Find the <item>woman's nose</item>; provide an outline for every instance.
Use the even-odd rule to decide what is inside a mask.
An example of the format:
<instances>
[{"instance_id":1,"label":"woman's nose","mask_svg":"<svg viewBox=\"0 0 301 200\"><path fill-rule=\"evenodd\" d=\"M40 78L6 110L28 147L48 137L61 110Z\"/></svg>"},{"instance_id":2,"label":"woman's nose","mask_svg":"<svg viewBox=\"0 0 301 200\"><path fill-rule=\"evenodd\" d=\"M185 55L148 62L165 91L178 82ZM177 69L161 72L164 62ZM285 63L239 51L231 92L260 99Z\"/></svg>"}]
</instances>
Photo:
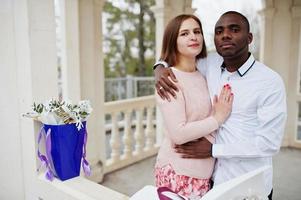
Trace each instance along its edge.
<instances>
[{"instance_id":1,"label":"woman's nose","mask_svg":"<svg viewBox=\"0 0 301 200\"><path fill-rule=\"evenodd\" d=\"M196 34L192 33L191 36L191 40L196 40L197 39Z\"/></svg>"}]
</instances>

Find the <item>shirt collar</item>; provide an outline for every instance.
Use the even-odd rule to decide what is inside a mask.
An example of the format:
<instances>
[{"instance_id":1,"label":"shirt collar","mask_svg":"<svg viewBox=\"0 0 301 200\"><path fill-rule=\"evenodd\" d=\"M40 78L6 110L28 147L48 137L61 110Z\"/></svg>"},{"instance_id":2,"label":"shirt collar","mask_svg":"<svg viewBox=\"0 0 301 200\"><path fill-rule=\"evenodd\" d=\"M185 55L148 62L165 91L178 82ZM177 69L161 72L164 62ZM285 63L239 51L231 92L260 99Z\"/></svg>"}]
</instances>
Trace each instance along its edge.
<instances>
[{"instance_id":1,"label":"shirt collar","mask_svg":"<svg viewBox=\"0 0 301 200\"><path fill-rule=\"evenodd\" d=\"M255 59L253 55L250 53L249 52L249 57L245 63L237 70L238 74L242 77L250 70L255 63ZM224 71L226 67L225 66L224 61L221 66L222 72Z\"/></svg>"}]
</instances>

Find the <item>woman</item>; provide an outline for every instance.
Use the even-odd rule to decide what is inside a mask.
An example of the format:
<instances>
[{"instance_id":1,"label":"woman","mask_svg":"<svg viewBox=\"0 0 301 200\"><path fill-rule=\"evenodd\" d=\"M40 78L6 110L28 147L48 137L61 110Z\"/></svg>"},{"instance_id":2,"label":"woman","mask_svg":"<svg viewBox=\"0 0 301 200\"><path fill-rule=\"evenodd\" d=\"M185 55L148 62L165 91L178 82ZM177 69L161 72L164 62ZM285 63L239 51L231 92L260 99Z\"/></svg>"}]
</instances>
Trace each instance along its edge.
<instances>
[{"instance_id":1,"label":"woman","mask_svg":"<svg viewBox=\"0 0 301 200\"><path fill-rule=\"evenodd\" d=\"M155 168L156 187L167 187L173 191L190 199L198 199L204 195L210 188L210 178L212 174L215 160L213 158L205 159L185 159L175 152L174 147L177 144L182 144L205 136L212 144L214 141L214 131L226 120L230 113L232 108L233 96L229 85L224 86L219 97L214 100L212 109L206 81L202 75L197 71L196 64L196 59L206 57L206 48L203 36L202 26L200 21L195 15L179 15L170 21L165 30L161 54L161 59L167 61L173 72L176 76L178 81L176 84L179 89L176 99L171 99L171 102L162 100L158 94L156 96L157 103L161 111L166 129L166 136L159 151Z\"/></svg>"}]
</instances>

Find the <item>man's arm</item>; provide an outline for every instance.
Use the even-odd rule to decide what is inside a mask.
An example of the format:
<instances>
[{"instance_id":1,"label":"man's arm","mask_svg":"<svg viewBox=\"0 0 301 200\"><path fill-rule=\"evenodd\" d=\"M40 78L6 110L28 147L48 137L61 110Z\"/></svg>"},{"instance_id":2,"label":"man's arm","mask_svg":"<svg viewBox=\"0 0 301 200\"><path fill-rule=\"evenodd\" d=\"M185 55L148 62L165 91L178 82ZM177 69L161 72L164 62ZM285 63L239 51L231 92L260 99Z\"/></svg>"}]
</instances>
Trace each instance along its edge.
<instances>
[{"instance_id":1,"label":"man's arm","mask_svg":"<svg viewBox=\"0 0 301 200\"><path fill-rule=\"evenodd\" d=\"M212 144L209 140L204 137L198 139L197 140L191 141L181 145L175 145L175 151L178 153L182 154L182 158L198 159L202 159L212 157Z\"/></svg>"},{"instance_id":2,"label":"man's arm","mask_svg":"<svg viewBox=\"0 0 301 200\"><path fill-rule=\"evenodd\" d=\"M161 65L157 65L154 70L155 76L155 84L156 90L158 94L163 100L166 99L169 101L170 101L170 95L176 98L176 94L175 91L179 91L178 90L177 86L171 81L177 82L177 80L174 74L170 68L165 68L163 65L159 64Z\"/></svg>"}]
</instances>

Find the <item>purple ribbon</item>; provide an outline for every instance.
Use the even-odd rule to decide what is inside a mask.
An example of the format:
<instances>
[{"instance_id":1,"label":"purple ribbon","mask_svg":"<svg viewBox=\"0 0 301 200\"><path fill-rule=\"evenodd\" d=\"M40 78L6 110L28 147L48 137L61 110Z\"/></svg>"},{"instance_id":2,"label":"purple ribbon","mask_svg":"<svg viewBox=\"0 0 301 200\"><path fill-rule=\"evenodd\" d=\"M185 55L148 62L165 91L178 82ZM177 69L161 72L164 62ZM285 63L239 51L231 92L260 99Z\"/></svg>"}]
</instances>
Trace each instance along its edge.
<instances>
[{"instance_id":1,"label":"purple ribbon","mask_svg":"<svg viewBox=\"0 0 301 200\"><path fill-rule=\"evenodd\" d=\"M52 181L54 178L54 174L51 169L50 164L48 160L52 159L51 158L50 154L51 150L51 139L50 135L51 131L50 129L47 131L45 140L46 146L46 156L42 154L41 153L39 148L40 142L42 138L42 132L44 129L44 127L42 127L39 132L38 139L38 148L37 155L41 162L41 164L37 170L38 171L39 171L41 167L45 166L46 167L46 171L45 178L48 180Z\"/></svg>"},{"instance_id":2,"label":"purple ribbon","mask_svg":"<svg viewBox=\"0 0 301 200\"><path fill-rule=\"evenodd\" d=\"M86 176L90 176L91 174L91 169L87 160L86 159L86 150L87 136L87 132L85 129L84 136L83 152L82 157L82 166L84 173Z\"/></svg>"},{"instance_id":3,"label":"purple ribbon","mask_svg":"<svg viewBox=\"0 0 301 200\"><path fill-rule=\"evenodd\" d=\"M41 167L45 166L46 168L46 172L45 176L47 180L51 181L55 178L54 177L55 174L53 168L54 170L51 154L51 129L48 129L45 139L45 144L46 156L42 154L41 153L39 148L41 140L43 135L42 133L44 129L44 127L42 127L38 135L38 148L37 155L41 163L41 165L39 166L37 171L39 171ZM85 130L84 135L83 153L82 156L82 166L84 173L86 176L90 176L91 174L91 169L89 164L87 160L86 159L86 151L87 137L87 133Z\"/></svg>"}]
</instances>

